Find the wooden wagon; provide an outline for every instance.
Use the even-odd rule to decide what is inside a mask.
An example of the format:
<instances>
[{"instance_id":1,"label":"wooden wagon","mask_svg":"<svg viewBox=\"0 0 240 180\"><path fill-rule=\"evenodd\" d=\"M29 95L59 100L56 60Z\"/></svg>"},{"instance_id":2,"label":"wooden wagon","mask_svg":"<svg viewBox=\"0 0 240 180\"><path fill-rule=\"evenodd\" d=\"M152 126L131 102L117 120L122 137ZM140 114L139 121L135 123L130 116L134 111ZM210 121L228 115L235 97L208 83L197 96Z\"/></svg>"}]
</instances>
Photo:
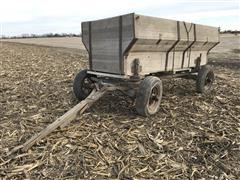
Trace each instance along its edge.
<instances>
[{"instance_id":1,"label":"wooden wagon","mask_svg":"<svg viewBox=\"0 0 240 180\"><path fill-rule=\"evenodd\" d=\"M101 82L102 83L117 84L120 89L136 99L136 110L140 115L147 116L154 114L158 111L162 96L162 81L159 79L168 75L175 77L197 77L196 82L197 92L201 93L208 92L211 88L214 79L214 75L212 69L206 65L208 61L207 58L209 51L219 43L219 28L196 24L159 18L140 15L132 13L124 15L100 20L84 22L82 24L82 40L89 54L89 69L81 71L76 76L74 82L74 92L79 101L87 97L94 87L94 84Z\"/></svg>"},{"instance_id":2,"label":"wooden wagon","mask_svg":"<svg viewBox=\"0 0 240 180\"><path fill-rule=\"evenodd\" d=\"M34 144L53 131L58 127L64 127L74 119L79 114L81 114L108 91L119 90L134 98L137 112L141 115L146 116L154 114L158 111L162 96L162 83L160 78L169 77L190 77L196 79L196 90L200 93L205 93L210 91L214 80L214 74L210 66L207 66L207 56L210 50L219 43L219 32L218 28L183 22L139 15L133 13L111 18L94 21L82 22L82 40L89 54L89 69L80 71L74 79L73 90L76 96L81 102L74 107L40 132L35 135L23 144L12 149L8 154L9 155L21 149L26 151Z\"/></svg>"}]
</instances>

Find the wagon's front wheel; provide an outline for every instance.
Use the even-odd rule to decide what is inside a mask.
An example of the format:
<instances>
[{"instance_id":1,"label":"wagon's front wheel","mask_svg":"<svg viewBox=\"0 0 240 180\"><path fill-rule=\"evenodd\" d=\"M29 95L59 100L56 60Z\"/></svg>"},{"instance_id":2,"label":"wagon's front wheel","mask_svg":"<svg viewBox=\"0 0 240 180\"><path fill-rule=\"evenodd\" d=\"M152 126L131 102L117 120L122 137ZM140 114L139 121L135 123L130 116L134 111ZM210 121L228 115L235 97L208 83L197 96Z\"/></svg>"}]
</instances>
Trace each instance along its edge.
<instances>
[{"instance_id":1,"label":"wagon's front wheel","mask_svg":"<svg viewBox=\"0 0 240 180\"><path fill-rule=\"evenodd\" d=\"M198 93L207 93L211 91L212 90L212 86L214 81L214 73L211 67L206 65L201 67L198 73L196 84L196 89Z\"/></svg>"},{"instance_id":2,"label":"wagon's front wheel","mask_svg":"<svg viewBox=\"0 0 240 180\"><path fill-rule=\"evenodd\" d=\"M139 115L145 116L149 116L154 114L157 112L158 112L162 97L162 82L159 78L152 76L147 76L140 84L139 89L137 93L136 100L136 109Z\"/></svg>"},{"instance_id":3,"label":"wagon's front wheel","mask_svg":"<svg viewBox=\"0 0 240 180\"><path fill-rule=\"evenodd\" d=\"M87 74L87 70L81 70L76 76L73 83L73 91L78 100L80 100L80 101L86 98L91 92L94 88L94 82L91 78L95 75Z\"/></svg>"}]
</instances>

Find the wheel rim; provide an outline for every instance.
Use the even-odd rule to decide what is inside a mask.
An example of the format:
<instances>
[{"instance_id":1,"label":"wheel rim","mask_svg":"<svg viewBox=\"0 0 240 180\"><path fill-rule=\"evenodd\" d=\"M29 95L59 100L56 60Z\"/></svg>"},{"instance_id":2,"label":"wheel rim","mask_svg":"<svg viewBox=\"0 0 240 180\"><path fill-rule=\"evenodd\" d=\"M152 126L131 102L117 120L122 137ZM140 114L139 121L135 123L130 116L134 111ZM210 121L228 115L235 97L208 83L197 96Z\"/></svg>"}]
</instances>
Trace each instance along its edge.
<instances>
[{"instance_id":1,"label":"wheel rim","mask_svg":"<svg viewBox=\"0 0 240 180\"><path fill-rule=\"evenodd\" d=\"M154 86L151 91L149 98L148 104L148 108L150 113L155 113L157 110L159 106L161 98L161 95L160 91L161 91L159 86Z\"/></svg>"},{"instance_id":2,"label":"wheel rim","mask_svg":"<svg viewBox=\"0 0 240 180\"><path fill-rule=\"evenodd\" d=\"M86 79L85 77L82 83L81 88L84 93L86 96L89 95L94 88L94 83L91 79L90 77L86 77Z\"/></svg>"},{"instance_id":3,"label":"wheel rim","mask_svg":"<svg viewBox=\"0 0 240 180\"><path fill-rule=\"evenodd\" d=\"M214 79L214 76L212 72L209 72L206 76L204 87L206 91L207 90L211 89Z\"/></svg>"}]
</instances>

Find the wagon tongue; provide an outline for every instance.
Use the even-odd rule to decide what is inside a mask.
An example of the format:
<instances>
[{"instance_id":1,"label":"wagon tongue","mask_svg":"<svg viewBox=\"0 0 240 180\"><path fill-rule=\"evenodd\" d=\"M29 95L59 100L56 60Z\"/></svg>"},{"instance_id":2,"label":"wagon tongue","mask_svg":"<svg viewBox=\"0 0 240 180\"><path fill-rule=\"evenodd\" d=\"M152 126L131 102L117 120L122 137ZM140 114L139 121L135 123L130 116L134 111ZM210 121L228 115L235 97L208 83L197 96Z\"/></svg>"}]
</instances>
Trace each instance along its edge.
<instances>
[{"instance_id":1,"label":"wagon tongue","mask_svg":"<svg viewBox=\"0 0 240 180\"><path fill-rule=\"evenodd\" d=\"M110 86L107 84L98 89L94 89L87 98L82 101L75 106L60 117L41 131L35 135L23 144L18 146L17 146L7 153L7 157L8 156L16 152L21 149L21 150L26 151L30 148L36 143L38 142L59 127L62 128L66 126L68 124L73 120L75 119L77 115L79 115L83 114L84 111L90 107L108 91L112 91L116 89L118 87L112 86Z\"/></svg>"}]
</instances>

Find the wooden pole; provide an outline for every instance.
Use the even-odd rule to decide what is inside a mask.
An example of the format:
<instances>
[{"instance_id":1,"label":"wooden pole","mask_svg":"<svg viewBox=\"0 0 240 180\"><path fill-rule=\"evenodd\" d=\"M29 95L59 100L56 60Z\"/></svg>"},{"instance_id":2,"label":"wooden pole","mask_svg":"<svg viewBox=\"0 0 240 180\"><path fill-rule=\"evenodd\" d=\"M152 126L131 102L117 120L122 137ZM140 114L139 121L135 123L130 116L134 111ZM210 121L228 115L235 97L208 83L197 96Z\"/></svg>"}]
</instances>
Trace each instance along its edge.
<instances>
[{"instance_id":1,"label":"wooden pole","mask_svg":"<svg viewBox=\"0 0 240 180\"><path fill-rule=\"evenodd\" d=\"M63 128L73 120L75 119L78 114L82 114L85 110L92 106L94 102L95 102L100 98L108 91L114 90L117 88L110 86L108 87L103 87L99 90L94 89L87 98L79 103L60 117L55 121L49 125L44 129L35 135L27 141L22 145L16 147L11 150L7 155L9 155L15 152L20 149L24 150L22 151L27 151L28 149L32 147L32 145L36 143L45 137L59 127Z\"/></svg>"}]
</instances>

